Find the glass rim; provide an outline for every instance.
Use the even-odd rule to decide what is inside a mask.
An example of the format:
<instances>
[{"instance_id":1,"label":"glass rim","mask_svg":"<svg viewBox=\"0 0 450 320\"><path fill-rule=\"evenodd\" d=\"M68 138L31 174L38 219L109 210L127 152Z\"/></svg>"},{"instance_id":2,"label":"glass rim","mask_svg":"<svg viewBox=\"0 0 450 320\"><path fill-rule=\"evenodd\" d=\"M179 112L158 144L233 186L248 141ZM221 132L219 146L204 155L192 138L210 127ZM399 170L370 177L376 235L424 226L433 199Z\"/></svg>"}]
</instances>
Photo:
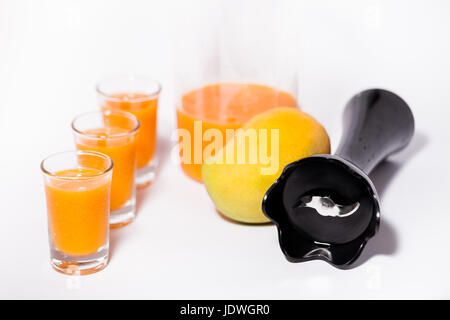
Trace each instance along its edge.
<instances>
[{"instance_id":1,"label":"glass rim","mask_svg":"<svg viewBox=\"0 0 450 320\"><path fill-rule=\"evenodd\" d=\"M126 74L124 75L117 75L104 78L97 82L95 87L98 94L110 101L119 102L123 102L123 100L114 96L114 94L108 93L101 89L102 84L108 81L124 79L128 80L132 80L140 78L145 79L145 81L151 81L156 85L156 89L149 92L143 92L149 96L132 98L127 101L132 102L141 102L158 97L161 91L162 87L160 82L152 78L143 75L131 74Z\"/></svg>"},{"instance_id":2,"label":"glass rim","mask_svg":"<svg viewBox=\"0 0 450 320\"><path fill-rule=\"evenodd\" d=\"M98 140L102 140L105 138L99 138L98 135L92 134L87 133L76 128L75 123L79 118L86 116L97 114L107 114L105 115L114 114L119 115L131 119L136 122L136 126L133 129L127 130L127 132L120 133L107 135L107 138L115 139L125 137L137 133L141 125L139 120L136 116L131 113L126 111L116 110L112 110L106 109L108 110L99 110L87 112L78 115L71 121L71 126L74 132L83 136L90 137L88 138Z\"/></svg>"},{"instance_id":3,"label":"glass rim","mask_svg":"<svg viewBox=\"0 0 450 320\"><path fill-rule=\"evenodd\" d=\"M84 180L93 178L101 176L106 174L110 172L113 168L114 164L112 159L108 155L98 152L94 151L80 150L68 150L70 151L65 151L54 153L49 155L41 161L40 167L42 172L48 176L60 179L67 180ZM65 154L72 154L76 155L83 154L90 155L102 158L110 162L109 163L108 168L98 173L87 176L77 177L59 176L45 168L45 162L51 158Z\"/></svg>"}]
</instances>

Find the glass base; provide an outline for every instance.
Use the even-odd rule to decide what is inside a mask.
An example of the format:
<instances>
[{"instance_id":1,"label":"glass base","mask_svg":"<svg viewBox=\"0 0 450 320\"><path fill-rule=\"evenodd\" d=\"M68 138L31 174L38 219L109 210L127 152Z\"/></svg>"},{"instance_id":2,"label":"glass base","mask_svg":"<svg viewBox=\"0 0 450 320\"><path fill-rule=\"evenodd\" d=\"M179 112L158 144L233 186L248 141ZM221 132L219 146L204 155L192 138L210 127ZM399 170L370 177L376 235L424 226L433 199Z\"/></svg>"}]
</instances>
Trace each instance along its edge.
<instances>
[{"instance_id":1,"label":"glass base","mask_svg":"<svg viewBox=\"0 0 450 320\"><path fill-rule=\"evenodd\" d=\"M134 194L133 197L123 206L119 209L111 211L110 214L110 228L119 228L129 224L130 223L134 220L136 208L135 201L136 203Z\"/></svg>"},{"instance_id":2,"label":"glass base","mask_svg":"<svg viewBox=\"0 0 450 320\"><path fill-rule=\"evenodd\" d=\"M103 269L107 266L109 257L108 250L108 244L95 253L89 255L79 256L68 255L63 253L56 249L51 249L51 264L53 268L57 271L67 275L85 275L94 273L99 271Z\"/></svg>"},{"instance_id":3,"label":"glass base","mask_svg":"<svg viewBox=\"0 0 450 320\"><path fill-rule=\"evenodd\" d=\"M148 186L154 181L156 174L156 170L158 165L158 161L157 158L153 158L148 165L137 170L136 181L136 187L139 188L144 188Z\"/></svg>"}]
</instances>

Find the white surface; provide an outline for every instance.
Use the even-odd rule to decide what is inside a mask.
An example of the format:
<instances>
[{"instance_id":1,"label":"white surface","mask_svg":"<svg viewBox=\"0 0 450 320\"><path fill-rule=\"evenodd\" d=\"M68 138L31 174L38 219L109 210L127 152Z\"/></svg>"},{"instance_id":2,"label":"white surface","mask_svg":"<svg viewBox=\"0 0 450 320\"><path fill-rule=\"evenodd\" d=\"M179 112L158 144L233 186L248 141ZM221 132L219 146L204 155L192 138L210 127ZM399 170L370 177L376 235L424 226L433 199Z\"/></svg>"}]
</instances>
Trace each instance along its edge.
<instances>
[{"instance_id":1,"label":"white surface","mask_svg":"<svg viewBox=\"0 0 450 320\"><path fill-rule=\"evenodd\" d=\"M0 192L2 203L0 242L0 298L446 298L450 298L450 212L448 203L450 187L449 153L450 87L450 5L448 1L297 1L291 13L297 18L299 61L300 105L325 125L335 149L339 140L342 108L351 95L364 88L378 86L395 91L409 103L416 117L416 135L410 147L394 157L372 175L381 195L382 221L380 233L369 243L358 267L343 272L321 261L296 264L287 262L279 249L275 226L244 226L226 221L217 214L202 185L188 179L170 158L170 138L175 118L172 93L174 73L170 49L172 41L178 41L166 31L177 25L176 14L195 14L206 1L192 1L179 12L180 1L34 1L0 0L0 136L1 148ZM75 114L97 108L93 86L98 79L111 74L136 72L153 76L161 80L164 88L159 115L159 151L163 163L156 182L140 197L138 218L131 226L112 232L112 258L109 266L98 274L72 279L50 269L44 195L39 163L47 154L74 148L69 123Z\"/></svg>"}]
</instances>

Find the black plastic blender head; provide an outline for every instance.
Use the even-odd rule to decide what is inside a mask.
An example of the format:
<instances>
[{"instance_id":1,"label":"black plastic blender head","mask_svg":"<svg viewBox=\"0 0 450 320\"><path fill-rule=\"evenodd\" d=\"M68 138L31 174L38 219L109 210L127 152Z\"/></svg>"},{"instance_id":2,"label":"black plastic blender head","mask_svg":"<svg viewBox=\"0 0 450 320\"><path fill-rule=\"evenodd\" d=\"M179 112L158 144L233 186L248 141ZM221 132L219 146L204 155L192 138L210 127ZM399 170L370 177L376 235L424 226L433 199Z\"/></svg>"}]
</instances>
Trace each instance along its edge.
<instances>
[{"instance_id":1,"label":"black plastic blender head","mask_svg":"<svg viewBox=\"0 0 450 320\"><path fill-rule=\"evenodd\" d=\"M299 160L286 166L282 174L266 193L262 206L264 214L277 225L281 248L288 260L297 262L317 259L321 259L341 268L351 265L358 257L367 242L378 230L380 218L379 201L375 187L367 175L376 165L390 154L406 146L411 139L414 131L414 119L408 106L400 97L386 90L372 89L363 92L353 97L347 105L344 114L345 130L339 147L335 155L318 155Z\"/></svg>"}]
</instances>

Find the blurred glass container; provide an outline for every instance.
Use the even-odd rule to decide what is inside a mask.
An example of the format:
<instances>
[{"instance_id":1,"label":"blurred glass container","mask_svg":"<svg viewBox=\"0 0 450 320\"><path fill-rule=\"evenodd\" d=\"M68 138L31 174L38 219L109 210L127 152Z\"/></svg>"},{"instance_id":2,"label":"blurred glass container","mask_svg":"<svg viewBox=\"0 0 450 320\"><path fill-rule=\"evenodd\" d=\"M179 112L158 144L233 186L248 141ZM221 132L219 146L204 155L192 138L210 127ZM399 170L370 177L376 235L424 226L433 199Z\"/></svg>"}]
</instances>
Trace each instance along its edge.
<instances>
[{"instance_id":1,"label":"blurred glass container","mask_svg":"<svg viewBox=\"0 0 450 320\"><path fill-rule=\"evenodd\" d=\"M227 134L227 129L238 129L248 120L258 114L274 107L287 106L296 107L298 87L297 78L296 31L290 28L289 17L289 2L281 1L249 1L205 1L203 10L186 13L189 8L177 8L176 40L173 45L174 60L176 107L181 167L187 176L202 182L201 173L202 164L206 157L205 147L218 141L211 141L219 132L222 140L217 146L223 146L232 135ZM210 129L218 129L214 134L204 134Z\"/></svg>"}]
</instances>

